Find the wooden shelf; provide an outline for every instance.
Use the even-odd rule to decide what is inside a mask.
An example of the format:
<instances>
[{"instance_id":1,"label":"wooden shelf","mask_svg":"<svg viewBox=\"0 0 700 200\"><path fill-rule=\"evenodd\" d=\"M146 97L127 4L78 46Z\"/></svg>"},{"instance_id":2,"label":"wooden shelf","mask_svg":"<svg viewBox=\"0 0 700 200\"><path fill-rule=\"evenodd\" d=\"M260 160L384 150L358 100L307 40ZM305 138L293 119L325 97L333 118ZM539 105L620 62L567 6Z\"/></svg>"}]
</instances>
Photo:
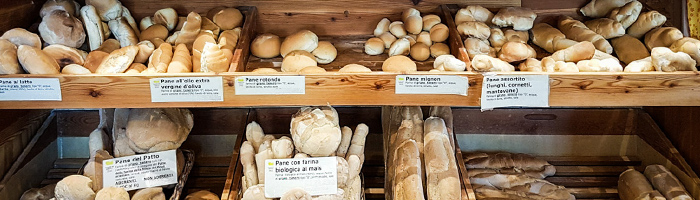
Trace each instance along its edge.
<instances>
[{"instance_id":1,"label":"wooden shelf","mask_svg":"<svg viewBox=\"0 0 700 200\"><path fill-rule=\"evenodd\" d=\"M120 108L167 107L230 107L265 106L336 105L413 105L480 106L480 100L483 75L469 72L457 73L410 73L422 74L458 75L469 79L468 96L454 95L425 95L395 94L395 73L384 73L380 72L359 74L328 73L324 74L306 75L306 95L235 95L234 79L238 76L255 76L260 74L241 72L233 73L165 74L153 76L134 75L7 75L0 78L59 78L64 101L0 101L0 109L10 109L27 108L31 109L54 108ZM557 107L623 107L646 106L700 106L700 74L696 72L654 72L650 73L550 73L550 106ZM189 102L155 103L151 102L149 83L149 78L170 77L209 77L223 76L224 102ZM297 74L289 73L280 73L279 75L292 76ZM506 74L539 74L531 73L515 72Z\"/></svg>"}]
</instances>

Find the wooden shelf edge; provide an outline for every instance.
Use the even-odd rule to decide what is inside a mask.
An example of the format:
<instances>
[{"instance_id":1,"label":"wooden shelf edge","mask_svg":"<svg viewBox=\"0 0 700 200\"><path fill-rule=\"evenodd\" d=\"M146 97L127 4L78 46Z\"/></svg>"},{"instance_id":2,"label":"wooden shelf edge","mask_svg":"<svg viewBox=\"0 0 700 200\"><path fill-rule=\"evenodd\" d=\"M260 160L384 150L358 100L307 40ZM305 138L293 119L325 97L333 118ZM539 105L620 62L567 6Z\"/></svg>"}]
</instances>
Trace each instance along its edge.
<instances>
[{"instance_id":1,"label":"wooden shelf edge","mask_svg":"<svg viewBox=\"0 0 700 200\"><path fill-rule=\"evenodd\" d=\"M63 101L0 101L0 109L85 108L133 108L156 107L235 107L268 106L337 105L412 105L435 106L479 106L483 79L484 75L470 72L440 73L415 72L407 74L418 75L455 75L469 78L468 96L454 95L421 95L395 94L395 80L397 73L385 73L381 72L353 74L331 73L306 75L306 95L235 95L234 79L239 76L263 76L271 74L255 74L244 72L228 72L219 74L206 73L139 75L4 75L0 78L58 78L61 83ZM700 106L700 74L696 72L651 72L649 73L550 73L550 106L557 107L625 107L648 106ZM210 77L223 76L224 102L183 102L155 103L151 102L149 82L150 78L177 77ZM533 75L542 73L498 73L505 75ZM281 73L273 75L291 76L298 75L294 73Z\"/></svg>"}]
</instances>

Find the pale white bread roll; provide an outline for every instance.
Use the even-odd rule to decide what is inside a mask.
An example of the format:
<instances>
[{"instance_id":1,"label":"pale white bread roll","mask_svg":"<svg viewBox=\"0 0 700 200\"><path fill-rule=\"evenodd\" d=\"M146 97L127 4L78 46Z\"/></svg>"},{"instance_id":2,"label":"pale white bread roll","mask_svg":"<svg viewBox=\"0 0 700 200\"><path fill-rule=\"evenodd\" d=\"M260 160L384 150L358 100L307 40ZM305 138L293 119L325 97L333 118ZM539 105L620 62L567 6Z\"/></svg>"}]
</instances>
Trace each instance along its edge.
<instances>
[{"instance_id":1,"label":"pale white bread roll","mask_svg":"<svg viewBox=\"0 0 700 200\"><path fill-rule=\"evenodd\" d=\"M225 8L215 13L213 16L209 17L213 22L223 30L230 30L234 28L239 27L243 24L243 16L242 14L238 9L234 8Z\"/></svg>"},{"instance_id":2,"label":"pale white bread roll","mask_svg":"<svg viewBox=\"0 0 700 200\"><path fill-rule=\"evenodd\" d=\"M196 192L188 194L185 198L185 200L220 200L219 196L209 191L205 190L201 190Z\"/></svg>"},{"instance_id":3,"label":"pale white bread roll","mask_svg":"<svg viewBox=\"0 0 700 200\"><path fill-rule=\"evenodd\" d=\"M624 69L624 72L645 72L656 71L655 67L653 66L651 57L650 56L648 57L630 62Z\"/></svg>"},{"instance_id":4,"label":"pale white bread roll","mask_svg":"<svg viewBox=\"0 0 700 200\"><path fill-rule=\"evenodd\" d=\"M320 41L317 48L311 52L314 56L319 64L328 64L332 62L336 58L337 54L337 50L333 44L331 42L327 41Z\"/></svg>"},{"instance_id":5,"label":"pale white bread roll","mask_svg":"<svg viewBox=\"0 0 700 200\"><path fill-rule=\"evenodd\" d=\"M689 55L683 52L675 52L675 53L668 48L664 47L657 47L651 50L652 65L659 71L671 72L678 71L697 71L696 65L696 61L692 59Z\"/></svg>"},{"instance_id":6,"label":"pale white bread roll","mask_svg":"<svg viewBox=\"0 0 700 200\"><path fill-rule=\"evenodd\" d=\"M80 5L76 2L72 0L48 0L42 5L39 16L42 18L50 13L55 10L61 10L65 11L71 15L71 16L80 17L79 8L80 10Z\"/></svg>"},{"instance_id":7,"label":"pale white bread roll","mask_svg":"<svg viewBox=\"0 0 700 200\"><path fill-rule=\"evenodd\" d=\"M584 41L577 44L567 48L554 52L551 56L555 61L576 62L583 60L587 60L593 58L595 52L595 48L592 42Z\"/></svg>"},{"instance_id":8,"label":"pale white bread roll","mask_svg":"<svg viewBox=\"0 0 700 200\"><path fill-rule=\"evenodd\" d=\"M265 193L264 184L257 184L259 185L255 185L246 189L244 194L243 195L241 200L272 200L268 198L265 198Z\"/></svg>"},{"instance_id":9,"label":"pale white bread roll","mask_svg":"<svg viewBox=\"0 0 700 200\"><path fill-rule=\"evenodd\" d=\"M257 166L255 162L255 155L256 153L254 148L250 141L245 141L241 146L240 154L241 158L241 163L243 167L243 172L246 182L246 187L251 187L258 184L257 170Z\"/></svg>"},{"instance_id":10,"label":"pale white bread roll","mask_svg":"<svg viewBox=\"0 0 700 200\"><path fill-rule=\"evenodd\" d=\"M194 12L190 12L187 17L185 23L184 21L183 26L175 40L173 44L175 45L184 44L186 45L188 49L192 49L193 44L200 32L201 28L202 20L200 15Z\"/></svg>"},{"instance_id":11,"label":"pale white bread roll","mask_svg":"<svg viewBox=\"0 0 700 200\"><path fill-rule=\"evenodd\" d=\"M172 8L164 8L155 12L154 16L153 16L152 20L154 24L160 24L166 27L170 31L174 30L178 23L179 18L178 17L177 12Z\"/></svg>"},{"instance_id":12,"label":"pale white bread roll","mask_svg":"<svg viewBox=\"0 0 700 200\"><path fill-rule=\"evenodd\" d=\"M138 38L140 35L140 31L139 27L130 12L126 7L122 6L122 12L121 17L126 19L127 23L131 26L132 29L136 34Z\"/></svg>"},{"instance_id":13,"label":"pale white bread roll","mask_svg":"<svg viewBox=\"0 0 700 200\"><path fill-rule=\"evenodd\" d=\"M373 32L375 36L379 37L381 35L384 33L389 31L389 26L391 22L388 18L384 18L380 20L377 25Z\"/></svg>"},{"instance_id":14,"label":"pale white bread roll","mask_svg":"<svg viewBox=\"0 0 700 200\"><path fill-rule=\"evenodd\" d=\"M491 32L489 37L488 40L491 46L492 45L494 47L500 47L507 42L508 42L508 40L505 36L504 32L499 28L491 28L490 31Z\"/></svg>"},{"instance_id":15,"label":"pale white bread roll","mask_svg":"<svg viewBox=\"0 0 700 200\"><path fill-rule=\"evenodd\" d=\"M397 38L389 32L386 32L382 34L378 37L384 42L384 47L386 48L390 48L393 43L397 40Z\"/></svg>"},{"instance_id":16,"label":"pale white bread roll","mask_svg":"<svg viewBox=\"0 0 700 200\"><path fill-rule=\"evenodd\" d=\"M260 146L256 155L255 153L255 161L257 169L257 173L258 181L259 184L264 184L265 182L265 166L266 162L264 162L268 159L272 159L275 157L274 156L271 149L271 140L265 140Z\"/></svg>"},{"instance_id":17,"label":"pale white bread roll","mask_svg":"<svg viewBox=\"0 0 700 200\"><path fill-rule=\"evenodd\" d=\"M116 187L107 187L98 191L96 195L95 196L95 200L130 200L129 194L124 188Z\"/></svg>"},{"instance_id":18,"label":"pale white bread roll","mask_svg":"<svg viewBox=\"0 0 700 200\"><path fill-rule=\"evenodd\" d=\"M649 199L649 195L654 191L651 185L642 173L633 169L629 169L620 174L618 182L618 190L621 200Z\"/></svg>"},{"instance_id":19,"label":"pale white bread roll","mask_svg":"<svg viewBox=\"0 0 700 200\"><path fill-rule=\"evenodd\" d=\"M661 165L648 165L644 171L644 175L651 183L666 199L675 200L691 200L693 199L687 191L683 185L673 173Z\"/></svg>"},{"instance_id":20,"label":"pale white bread roll","mask_svg":"<svg viewBox=\"0 0 700 200\"><path fill-rule=\"evenodd\" d=\"M419 34L423 29L423 20L421 16L419 15L412 15L408 17L407 17L404 22L405 22L404 26L406 30L407 33L412 34Z\"/></svg>"},{"instance_id":21,"label":"pale white bread roll","mask_svg":"<svg viewBox=\"0 0 700 200\"><path fill-rule=\"evenodd\" d=\"M575 63L571 62L558 61L554 61L551 57L545 57L541 61L534 58L530 58L526 60L519 65L519 71L544 72L579 72L578 68ZM545 170L514 170L513 174L518 173L522 173L533 177L540 178L544 178L547 176L551 175L551 169L553 169L553 166L545 166ZM498 174L499 173L504 173L504 170L499 170ZM486 172L491 174L491 171Z\"/></svg>"},{"instance_id":22,"label":"pale white bread roll","mask_svg":"<svg viewBox=\"0 0 700 200\"><path fill-rule=\"evenodd\" d=\"M327 106L323 107L303 107L294 115L290 123L290 131L297 151L307 154L314 157L323 156L329 156L335 153L341 141L341 131L338 123L337 112L331 106Z\"/></svg>"},{"instance_id":23,"label":"pale white bread roll","mask_svg":"<svg viewBox=\"0 0 700 200\"><path fill-rule=\"evenodd\" d=\"M421 17L423 18L422 19L423 26L422 30L424 31L428 31L434 26L441 23L441 19L439 16L432 14Z\"/></svg>"},{"instance_id":24,"label":"pale white bread roll","mask_svg":"<svg viewBox=\"0 0 700 200\"><path fill-rule=\"evenodd\" d=\"M296 50L291 52L284 58L282 62L281 69L284 72L297 72L306 67L311 66L317 66L317 62L314 56L310 53L306 51L300 50Z\"/></svg>"},{"instance_id":25,"label":"pale white bread roll","mask_svg":"<svg viewBox=\"0 0 700 200\"><path fill-rule=\"evenodd\" d=\"M614 48L617 55L622 62L629 64L633 61L645 58L650 56L649 52L642 42L635 38L628 35L624 35L624 36L616 38L611 40L611 43Z\"/></svg>"},{"instance_id":26,"label":"pale white bread roll","mask_svg":"<svg viewBox=\"0 0 700 200\"><path fill-rule=\"evenodd\" d=\"M404 27L404 23L401 21L393 21L389 26L389 32L398 38L405 36L407 34L405 29Z\"/></svg>"},{"instance_id":27,"label":"pale white bread roll","mask_svg":"<svg viewBox=\"0 0 700 200\"><path fill-rule=\"evenodd\" d=\"M397 146L394 152L394 161L395 169L393 172L395 175L393 190L393 199L398 200L420 200L424 199L422 180L422 166L418 146L414 140L408 139Z\"/></svg>"},{"instance_id":28,"label":"pale white bread roll","mask_svg":"<svg viewBox=\"0 0 700 200\"><path fill-rule=\"evenodd\" d=\"M417 9L413 8L406 8L402 13L402 18L400 18L404 21L411 16L419 16L422 14Z\"/></svg>"},{"instance_id":29,"label":"pale white bread roll","mask_svg":"<svg viewBox=\"0 0 700 200\"><path fill-rule=\"evenodd\" d=\"M253 41L250 48L252 54L257 57L262 58L272 58L276 57L280 55L280 46L281 44L279 36L270 33L266 33L257 36Z\"/></svg>"},{"instance_id":30,"label":"pale white bread roll","mask_svg":"<svg viewBox=\"0 0 700 200\"><path fill-rule=\"evenodd\" d=\"M419 61L424 61L430 58L430 51L429 46L424 44L425 43L417 43L410 48L410 55L414 60Z\"/></svg>"},{"instance_id":31,"label":"pale white bread roll","mask_svg":"<svg viewBox=\"0 0 700 200\"><path fill-rule=\"evenodd\" d=\"M17 47L8 40L4 39L0 39L0 74L18 74L23 73L23 71L19 64L18 57L17 53L18 53Z\"/></svg>"},{"instance_id":32,"label":"pale white bread roll","mask_svg":"<svg viewBox=\"0 0 700 200\"><path fill-rule=\"evenodd\" d=\"M491 33L490 29L485 23L481 22L463 22L457 26L457 29L460 34L468 37L472 37L477 38L483 40L487 40L489 37Z\"/></svg>"},{"instance_id":33,"label":"pale white bread roll","mask_svg":"<svg viewBox=\"0 0 700 200\"><path fill-rule=\"evenodd\" d=\"M190 55L190 53L186 45L184 44L179 44L175 49L171 60L167 68L167 73L177 73L192 72L193 69L192 64L192 59Z\"/></svg>"},{"instance_id":34,"label":"pale white bread roll","mask_svg":"<svg viewBox=\"0 0 700 200\"><path fill-rule=\"evenodd\" d=\"M667 18L659 12L655 11L651 11L640 14L638 18L627 30L627 34L634 37L638 38L642 38L647 32L657 27L662 25L666 22Z\"/></svg>"},{"instance_id":35,"label":"pale white bread roll","mask_svg":"<svg viewBox=\"0 0 700 200\"><path fill-rule=\"evenodd\" d=\"M341 129L341 141L338 148L336 152L336 155L344 158L347 152L351 142L352 134L352 129L344 125ZM357 65L355 64L349 64L352 65ZM347 64L346 67L348 66ZM354 66L349 66L352 67Z\"/></svg>"},{"instance_id":36,"label":"pale white bread roll","mask_svg":"<svg viewBox=\"0 0 700 200\"><path fill-rule=\"evenodd\" d=\"M451 54L450 53L449 45L448 47L447 44L443 43L436 43L430 46L430 50L431 56L435 58L441 55Z\"/></svg>"},{"instance_id":37,"label":"pale white bread roll","mask_svg":"<svg viewBox=\"0 0 700 200\"><path fill-rule=\"evenodd\" d=\"M20 200L47 200L54 199L55 194L54 193L56 185L57 184L52 184L39 188L32 188L28 190L25 191L20 198Z\"/></svg>"},{"instance_id":38,"label":"pale white bread roll","mask_svg":"<svg viewBox=\"0 0 700 200\"><path fill-rule=\"evenodd\" d=\"M596 49L594 55L593 54L593 59L598 59L600 60L610 58L614 58L618 59L616 57L610 54L608 54L604 52L600 51Z\"/></svg>"},{"instance_id":39,"label":"pale white bread roll","mask_svg":"<svg viewBox=\"0 0 700 200\"><path fill-rule=\"evenodd\" d=\"M618 8L623 6L633 0L592 0L579 10L585 16L593 18L598 18L603 17L609 14L614 8Z\"/></svg>"},{"instance_id":40,"label":"pale white bread roll","mask_svg":"<svg viewBox=\"0 0 700 200\"><path fill-rule=\"evenodd\" d=\"M443 119L438 117L430 117L424 121L424 133L426 133L424 140L424 150L427 191L428 199L460 199L461 197L459 174L456 161L454 149L451 145L448 135L447 128Z\"/></svg>"},{"instance_id":41,"label":"pale white bread roll","mask_svg":"<svg viewBox=\"0 0 700 200\"><path fill-rule=\"evenodd\" d=\"M371 69L368 68L362 65L356 64L348 64L341 68L338 72L345 73L368 73L372 72ZM338 155L340 155L339 153Z\"/></svg>"},{"instance_id":42,"label":"pale white bread roll","mask_svg":"<svg viewBox=\"0 0 700 200\"><path fill-rule=\"evenodd\" d=\"M547 51L551 53L555 52L555 51L567 48L577 43L577 42L566 38L564 34L557 29L545 23L539 23L534 25L532 29L532 42Z\"/></svg>"},{"instance_id":43,"label":"pale white bread roll","mask_svg":"<svg viewBox=\"0 0 700 200\"><path fill-rule=\"evenodd\" d=\"M225 53L217 44L213 43L206 43L201 54L200 62L201 66L200 70L203 72L227 72L229 68L231 61L229 57Z\"/></svg>"},{"instance_id":44,"label":"pale white bread roll","mask_svg":"<svg viewBox=\"0 0 700 200\"><path fill-rule=\"evenodd\" d=\"M152 16L148 16L143 18L142 18L140 22L139 23L139 27L141 31L142 31L155 24L153 21L153 20Z\"/></svg>"},{"instance_id":45,"label":"pale white bread roll","mask_svg":"<svg viewBox=\"0 0 700 200\"><path fill-rule=\"evenodd\" d=\"M689 54L696 62L696 64L700 63L700 40L698 40L694 38L689 37L685 37L675 42L669 47L672 51L677 52L683 52Z\"/></svg>"},{"instance_id":46,"label":"pale white bread roll","mask_svg":"<svg viewBox=\"0 0 700 200\"><path fill-rule=\"evenodd\" d=\"M55 59L61 68L70 64L74 64L83 65L85 61L84 59L87 55L87 53L81 50L80 50L62 45L58 44L53 44L55 45L50 45L41 50L52 58Z\"/></svg>"},{"instance_id":47,"label":"pale white bread roll","mask_svg":"<svg viewBox=\"0 0 700 200\"><path fill-rule=\"evenodd\" d=\"M580 72L619 72L623 71L623 69L618 60L614 58L609 58L600 60L598 59L582 60L576 63L577 67L578 67Z\"/></svg>"},{"instance_id":48,"label":"pale white bread roll","mask_svg":"<svg viewBox=\"0 0 700 200\"><path fill-rule=\"evenodd\" d=\"M344 157L335 157L337 162L336 166L337 174L337 185L340 189L346 186L346 184L350 177L349 176L348 170L349 168L348 163L345 159Z\"/></svg>"},{"instance_id":49,"label":"pale white bread roll","mask_svg":"<svg viewBox=\"0 0 700 200\"><path fill-rule=\"evenodd\" d=\"M472 69L473 67L476 71L483 72L508 72L515 71L515 70L514 66L508 63L497 58L492 57L487 55L476 55L472 60Z\"/></svg>"},{"instance_id":50,"label":"pale white bread roll","mask_svg":"<svg viewBox=\"0 0 700 200\"><path fill-rule=\"evenodd\" d=\"M598 50L611 54L613 51L613 49L609 42L602 36L591 30L583 23L568 16L563 16L559 21L558 26L561 32L565 34L567 38L580 42L584 41L588 41L592 43Z\"/></svg>"},{"instance_id":51,"label":"pale white bread roll","mask_svg":"<svg viewBox=\"0 0 700 200\"><path fill-rule=\"evenodd\" d=\"M152 187L150 188L146 188L136 191L132 197L131 200L165 200L166 198L162 188L160 187Z\"/></svg>"},{"instance_id":52,"label":"pale white bread roll","mask_svg":"<svg viewBox=\"0 0 700 200\"><path fill-rule=\"evenodd\" d=\"M281 196L280 200L311 200L313 199L311 195L311 194L300 188L294 188L287 191Z\"/></svg>"},{"instance_id":53,"label":"pale white bread roll","mask_svg":"<svg viewBox=\"0 0 700 200\"><path fill-rule=\"evenodd\" d=\"M417 71L417 67L414 61L407 57L402 55L398 55L396 56L392 56L388 58L383 62L382 67L382 71L389 72L410 72Z\"/></svg>"},{"instance_id":54,"label":"pale white bread roll","mask_svg":"<svg viewBox=\"0 0 700 200\"><path fill-rule=\"evenodd\" d=\"M148 67L147 71L150 73L165 73L172 59L173 55L173 48L171 44L169 43L163 43L157 48L149 58Z\"/></svg>"},{"instance_id":55,"label":"pale white bread roll","mask_svg":"<svg viewBox=\"0 0 700 200\"><path fill-rule=\"evenodd\" d=\"M630 26L636 21L639 16L640 13L643 6L640 2L635 0L630 2L619 8L616 8L611 11L608 17L609 18L614 20L619 23L626 29Z\"/></svg>"},{"instance_id":56,"label":"pale white bread roll","mask_svg":"<svg viewBox=\"0 0 700 200\"><path fill-rule=\"evenodd\" d=\"M85 32L86 32L90 50L94 50L98 48L106 38L105 35L105 28L95 7L90 5L86 5L80 9L81 17L85 27Z\"/></svg>"},{"instance_id":57,"label":"pale white bread roll","mask_svg":"<svg viewBox=\"0 0 700 200\"><path fill-rule=\"evenodd\" d=\"M301 50L311 52L318 47L318 36L314 33L308 30L303 30L286 37L281 44L280 51L283 58L289 53L295 50Z\"/></svg>"},{"instance_id":58,"label":"pale white bread roll","mask_svg":"<svg viewBox=\"0 0 700 200\"><path fill-rule=\"evenodd\" d=\"M146 62L155 50L155 45L154 47L153 43L148 40L144 40L140 42L136 45L140 48L139 49L138 53L134 60L135 63L146 63Z\"/></svg>"},{"instance_id":59,"label":"pale white bread roll","mask_svg":"<svg viewBox=\"0 0 700 200\"><path fill-rule=\"evenodd\" d=\"M526 43L516 42L506 42L502 47L499 53L498 58L504 61L508 62L512 62L521 61L530 58L535 58L536 54L535 50Z\"/></svg>"},{"instance_id":60,"label":"pale white bread roll","mask_svg":"<svg viewBox=\"0 0 700 200\"><path fill-rule=\"evenodd\" d=\"M21 45L26 45L31 46L37 48L41 48L42 46L41 38L36 34L28 31L22 28L14 28L7 31L0 36L0 39L4 39L7 40L12 43L16 46L18 47Z\"/></svg>"},{"instance_id":61,"label":"pale white bread roll","mask_svg":"<svg viewBox=\"0 0 700 200\"><path fill-rule=\"evenodd\" d=\"M470 5L466 7L459 10L455 15L455 24L460 24L464 22L468 22L473 21L488 23L490 24L494 15L494 14L487 9L479 5Z\"/></svg>"},{"instance_id":62,"label":"pale white bread roll","mask_svg":"<svg viewBox=\"0 0 700 200\"><path fill-rule=\"evenodd\" d=\"M345 188L341 188L343 189L343 198L341 199L348 200L361 200L362 198L363 191L362 190L362 182L359 175L350 178Z\"/></svg>"},{"instance_id":63,"label":"pale white bread roll","mask_svg":"<svg viewBox=\"0 0 700 200\"><path fill-rule=\"evenodd\" d=\"M80 65L76 64L70 64L63 67L63 69L61 71L62 74L91 74L92 72L88 69Z\"/></svg>"},{"instance_id":64,"label":"pale white bread roll","mask_svg":"<svg viewBox=\"0 0 700 200\"><path fill-rule=\"evenodd\" d=\"M364 47L364 52L369 55L379 55L383 53L385 48L385 45L383 40L379 38L375 37L374 37L367 40Z\"/></svg>"},{"instance_id":65,"label":"pale white bread roll","mask_svg":"<svg viewBox=\"0 0 700 200\"><path fill-rule=\"evenodd\" d=\"M463 42L469 57L472 59L477 55L488 55L492 57L496 57L495 53L492 49L487 40L483 40L475 38L468 38Z\"/></svg>"},{"instance_id":66,"label":"pale white bread roll","mask_svg":"<svg viewBox=\"0 0 700 200\"><path fill-rule=\"evenodd\" d=\"M56 184L55 193L55 198L60 199L83 200L94 200L95 196L95 193L92 188L93 183L91 179L87 177L80 175L71 175L64 178Z\"/></svg>"},{"instance_id":67,"label":"pale white bread roll","mask_svg":"<svg viewBox=\"0 0 700 200\"><path fill-rule=\"evenodd\" d=\"M683 38L683 33L675 27L660 27L653 29L645 34L644 40L646 47L650 50L656 47L670 47L674 42Z\"/></svg>"},{"instance_id":68,"label":"pale white bread roll","mask_svg":"<svg viewBox=\"0 0 700 200\"><path fill-rule=\"evenodd\" d=\"M529 35L528 31L518 31L511 29L505 29L504 33L504 37L506 38L508 42L514 42L527 43L529 40Z\"/></svg>"},{"instance_id":69,"label":"pale white bread roll","mask_svg":"<svg viewBox=\"0 0 700 200\"><path fill-rule=\"evenodd\" d=\"M619 23L611 19L607 18L597 18L599 19L590 20L585 22L585 25L590 29L596 33L602 36L606 39L609 39L619 37L625 34L625 28Z\"/></svg>"},{"instance_id":70,"label":"pale white bread roll","mask_svg":"<svg viewBox=\"0 0 700 200\"><path fill-rule=\"evenodd\" d=\"M447 26L444 24L440 23L435 25L430 29L430 39L434 42L443 42L448 39L449 34L449 30Z\"/></svg>"},{"instance_id":71,"label":"pale white bread roll","mask_svg":"<svg viewBox=\"0 0 700 200\"><path fill-rule=\"evenodd\" d=\"M110 31L114 34L115 38L120 42L121 47L132 46L130 45L135 45L137 44L139 39L135 32L128 23L125 18L120 17L114 20L110 20L108 24L109 26Z\"/></svg>"},{"instance_id":72,"label":"pale white bread roll","mask_svg":"<svg viewBox=\"0 0 700 200\"><path fill-rule=\"evenodd\" d=\"M389 49L388 55L390 56L401 55L409 55L410 47L411 46L410 41L406 38L400 38L395 41L392 44Z\"/></svg>"},{"instance_id":73,"label":"pale white bread roll","mask_svg":"<svg viewBox=\"0 0 700 200\"><path fill-rule=\"evenodd\" d=\"M500 27L507 27L512 26L514 30L523 31L530 30L533 26L534 21L537 16L530 8L518 7L506 7L500 9L498 13L492 18L492 23Z\"/></svg>"},{"instance_id":74,"label":"pale white bread roll","mask_svg":"<svg viewBox=\"0 0 700 200\"><path fill-rule=\"evenodd\" d=\"M27 73L32 74L59 74L60 67L58 63L50 56L41 49L30 46L24 45L20 45L17 51L17 57L22 67Z\"/></svg>"},{"instance_id":75,"label":"pale white bread roll","mask_svg":"<svg viewBox=\"0 0 700 200\"><path fill-rule=\"evenodd\" d=\"M576 64L572 62L556 61L554 65L554 71L557 72L579 72L579 70ZM530 173L531 175L529 176L545 178L544 177L548 176L547 171L548 170L545 170L544 173L540 172L533 172L535 173L530 172L526 172L526 174ZM552 170L555 167L551 166ZM537 175L532 175L535 174Z\"/></svg>"},{"instance_id":76,"label":"pale white bread roll","mask_svg":"<svg viewBox=\"0 0 700 200\"><path fill-rule=\"evenodd\" d=\"M127 121L120 124L114 123L118 134L122 136L115 140L124 140L128 146L128 148L136 153L147 153L154 152L177 149L182 144L189 134L193 125L192 113L188 109L164 108L156 108L152 109L128 109L128 117ZM115 149L115 158L120 156ZM115 110L115 120L117 115Z\"/></svg>"},{"instance_id":77,"label":"pale white bread roll","mask_svg":"<svg viewBox=\"0 0 700 200\"><path fill-rule=\"evenodd\" d=\"M351 144L346 155L346 159L349 161L354 160L350 157L354 156L357 156L360 161L360 167L364 162L365 158L364 153L367 134L369 134L369 127L362 123L358 124L353 135L351 142Z\"/></svg>"}]
</instances>

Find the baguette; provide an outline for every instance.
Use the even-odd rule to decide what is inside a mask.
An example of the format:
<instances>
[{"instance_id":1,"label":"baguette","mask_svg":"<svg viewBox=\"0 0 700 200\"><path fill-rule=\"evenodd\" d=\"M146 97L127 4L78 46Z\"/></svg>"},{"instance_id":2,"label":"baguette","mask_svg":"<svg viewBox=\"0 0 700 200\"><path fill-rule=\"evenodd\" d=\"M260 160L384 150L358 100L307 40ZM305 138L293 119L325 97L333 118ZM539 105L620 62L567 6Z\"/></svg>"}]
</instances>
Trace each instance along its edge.
<instances>
[{"instance_id":1,"label":"baguette","mask_svg":"<svg viewBox=\"0 0 700 200\"><path fill-rule=\"evenodd\" d=\"M624 36L613 39L611 43L614 48L617 55L622 62L629 64L634 61L645 58L650 56L649 52L642 42L635 38L628 35L624 35Z\"/></svg>"},{"instance_id":2,"label":"baguette","mask_svg":"<svg viewBox=\"0 0 700 200\"><path fill-rule=\"evenodd\" d=\"M690 195L686 190L682 183L667 169L661 165L650 165L645 168L644 172L644 176L649 179L654 188L658 189L661 194L667 199L672 200L691 200L693 199Z\"/></svg>"},{"instance_id":3,"label":"baguette","mask_svg":"<svg viewBox=\"0 0 700 200\"><path fill-rule=\"evenodd\" d=\"M656 11L651 11L640 14L638 18L627 30L627 34L636 38L641 38L649 31L657 27L662 25L666 22L667 18L663 15Z\"/></svg>"},{"instance_id":4,"label":"baguette","mask_svg":"<svg viewBox=\"0 0 700 200\"><path fill-rule=\"evenodd\" d=\"M643 174L633 169L629 169L620 174L618 182L618 190L621 200L630 200L645 199L649 199L650 194L654 192L651 184L647 180Z\"/></svg>"},{"instance_id":5,"label":"baguette","mask_svg":"<svg viewBox=\"0 0 700 200\"><path fill-rule=\"evenodd\" d=\"M443 119L438 117L431 117L426 119L424 124L425 140L424 144L425 160L425 167L427 183L427 191L428 199L436 200L445 199L460 199L461 197L459 176L454 150L451 145L449 140L447 128Z\"/></svg>"},{"instance_id":6,"label":"baguette","mask_svg":"<svg viewBox=\"0 0 700 200\"><path fill-rule=\"evenodd\" d=\"M482 168L489 169L495 169L514 168L520 171L542 171L546 176L550 176L554 175L556 171L553 166L546 161L526 154L513 153L472 153L467 155L465 162L466 169L478 169Z\"/></svg>"},{"instance_id":7,"label":"baguette","mask_svg":"<svg viewBox=\"0 0 700 200\"><path fill-rule=\"evenodd\" d=\"M613 9L621 7L633 0L593 0L580 9L580 12L585 16L593 18L598 18L603 17L609 14Z\"/></svg>"},{"instance_id":8,"label":"baguette","mask_svg":"<svg viewBox=\"0 0 700 200\"><path fill-rule=\"evenodd\" d=\"M424 198L422 182L422 168L419 149L416 141L409 139L404 141L398 146L394 152L394 164L396 165L394 173L395 175L393 191L392 190L394 200L423 200Z\"/></svg>"},{"instance_id":9,"label":"baguette","mask_svg":"<svg viewBox=\"0 0 700 200\"><path fill-rule=\"evenodd\" d=\"M609 42L602 36L591 30L583 23L568 16L563 16L559 21L558 26L561 32L565 34L567 38L580 42L584 41L588 41L592 43L599 50L609 54L613 53L613 49Z\"/></svg>"}]
</instances>

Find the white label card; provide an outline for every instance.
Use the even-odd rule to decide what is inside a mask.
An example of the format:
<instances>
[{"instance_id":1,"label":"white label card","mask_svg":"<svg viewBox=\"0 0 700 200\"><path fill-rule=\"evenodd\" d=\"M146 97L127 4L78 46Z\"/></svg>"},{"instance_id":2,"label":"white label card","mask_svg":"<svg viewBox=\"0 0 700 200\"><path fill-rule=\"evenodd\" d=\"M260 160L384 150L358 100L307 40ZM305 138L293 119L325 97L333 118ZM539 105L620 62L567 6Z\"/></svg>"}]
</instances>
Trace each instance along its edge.
<instances>
[{"instance_id":1,"label":"white label card","mask_svg":"<svg viewBox=\"0 0 700 200\"><path fill-rule=\"evenodd\" d=\"M269 159L265 161L265 196L268 198L278 198L291 189L298 188L302 189L314 196L318 195L337 194L337 157L318 157L316 158L294 159Z\"/></svg>"},{"instance_id":2,"label":"white label card","mask_svg":"<svg viewBox=\"0 0 700 200\"><path fill-rule=\"evenodd\" d=\"M396 78L395 94L448 94L467 95L468 86L469 86L467 77L452 75L397 75Z\"/></svg>"},{"instance_id":3,"label":"white label card","mask_svg":"<svg viewBox=\"0 0 700 200\"><path fill-rule=\"evenodd\" d=\"M177 165L176 150L168 150L159 152L116 158L103 161L103 184L105 188L111 186L124 188L128 191L130 190L174 184L178 183L177 170Z\"/></svg>"},{"instance_id":4,"label":"white label card","mask_svg":"<svg viewBox=\"0 0 700 200\"><path fill-rule=\"evenodd\" d=\"M301 94L305 94L305 76L238 76L235 81L235 95L280 95Z\"/></svg>"},{"instance_id":5,"label":"white label card","mask_svg":"<svg viewBox=\"0 0 700 200\"><path fill-rule=\"evenodd\" d=\"M488 110L499 107L511 107L515 106L532 107L549 107L549 94L550 88L549 75L485 75L483 80L481 100L481 110Z\"/></svg>"},{"instance_id":6,"label":"white label card","mask_svg":"<svg viewBox=\"0 0 700 200\"><path fill-rule=\"evenodd\" d=\"M58 78L0 78L0 101L62 101L60 82Z\"/></svg>"},{"instance_id":7,"label":"white label card","mask_svg":"<svg viewBox=\"0 0 700 200\"><path fill-rule=\"evenodd\" d=\"M223 101L223 84L222 77L175 77L173 78L154 78L150 79L151 97L152 102L212 102Z\"/></svg>"}]
</instances>

